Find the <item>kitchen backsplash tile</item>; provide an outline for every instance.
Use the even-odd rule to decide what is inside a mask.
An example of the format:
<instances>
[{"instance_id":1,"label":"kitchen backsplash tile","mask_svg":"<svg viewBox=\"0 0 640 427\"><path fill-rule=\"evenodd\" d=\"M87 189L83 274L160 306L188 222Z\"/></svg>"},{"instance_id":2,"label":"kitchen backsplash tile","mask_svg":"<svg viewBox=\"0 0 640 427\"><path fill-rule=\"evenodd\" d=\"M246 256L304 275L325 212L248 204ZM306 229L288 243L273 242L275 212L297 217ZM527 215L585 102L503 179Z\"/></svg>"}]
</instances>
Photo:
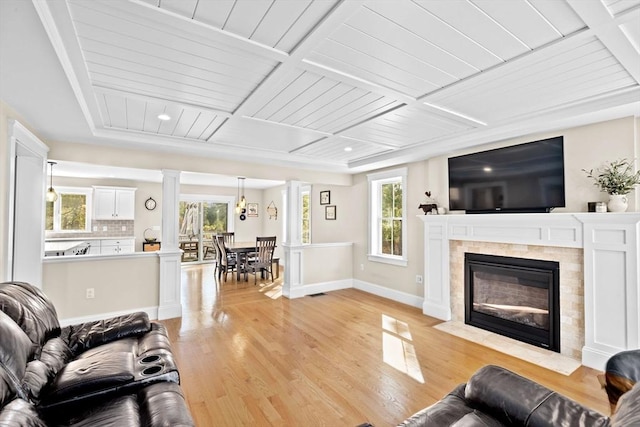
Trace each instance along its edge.
<instances>
[{"instance_id":1,"label":"kitchen backsplash tile","mask_svg":"<svg viewBox=\"0 0 640 427\"><path fill-rule=\"evenodd\" d=\"M118 237L126 237L134 235L134 220L93 220L91 229L95 231L89 232L75 232L71 233L59 232L46 232L46 238L66 238L71 237L75 238Z\"/></svg>"}]
</instances>

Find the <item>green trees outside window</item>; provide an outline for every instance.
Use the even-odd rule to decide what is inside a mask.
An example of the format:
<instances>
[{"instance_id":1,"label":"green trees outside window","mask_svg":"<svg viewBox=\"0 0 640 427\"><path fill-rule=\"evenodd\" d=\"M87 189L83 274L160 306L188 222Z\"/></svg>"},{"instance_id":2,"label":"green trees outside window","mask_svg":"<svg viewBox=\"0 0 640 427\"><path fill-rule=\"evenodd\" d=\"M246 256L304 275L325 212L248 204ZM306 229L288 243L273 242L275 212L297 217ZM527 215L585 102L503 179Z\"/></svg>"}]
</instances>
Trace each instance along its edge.
<instances>
[{"instance_id":1,"label":"green trees outside window","mask_svg":"<svg viewBox=\"0 0 640 427\"><path fill-rule=\"evenodd\" d=\"M400 182L381 184L381 253L392 255L402 256L402 186Z\"/></svg>"},{"instance_id":2,"label":"green trees outside window","mask_svg":"<svg viewBox=\"0 0 640 427\"><path fill-rule=\"evenodd\" d=\"M368 257L370 261L387 263L402 266L407 266L407 231L408 223L406 218L407 168L399 168L366 175L369 183L369 213L370 217L369 240L369 252Z\"/></svg>"},{"instance_id":3,"label":"green trees outside window","mask_svg":"<svg viewBox=\"0 0 640 427\"><path fill-rule=\"evenodd\" d=\"M310 191L302 191L302 234L301 239L303 244L311 244L311 234L310 203Z\"/></svg>"},{"instance_id":4,"label":"green trees outside window","mask_svg":"<svg viewBox=\"0 0 640 427\"><path fill-rule=\"evenodd\" d=\"M228 231L228 204L215 202L187 202L181 201L179 204L179 222L184 225L180 228L186 230L186 233L196 235L201 233L214 234ZM187 221L194 221L195 226L202 228L198 230L193 230L188 224L185 228L185 215L188 216Z\"/></svg>"},{"instance_id":5,"label":"green trees outside window","mask_svg":"<svg viewBox=\"0 0 640 427\"><path fill-rule=\"evenodd\" d=\"M90 199L91 189L81 189L69 190L59 189L59 198L54 202L47 202L45 214L45 230L52 231L89 231L90 225L90 218L87 210L90 205Z\"/></svg>"}]
</instances>

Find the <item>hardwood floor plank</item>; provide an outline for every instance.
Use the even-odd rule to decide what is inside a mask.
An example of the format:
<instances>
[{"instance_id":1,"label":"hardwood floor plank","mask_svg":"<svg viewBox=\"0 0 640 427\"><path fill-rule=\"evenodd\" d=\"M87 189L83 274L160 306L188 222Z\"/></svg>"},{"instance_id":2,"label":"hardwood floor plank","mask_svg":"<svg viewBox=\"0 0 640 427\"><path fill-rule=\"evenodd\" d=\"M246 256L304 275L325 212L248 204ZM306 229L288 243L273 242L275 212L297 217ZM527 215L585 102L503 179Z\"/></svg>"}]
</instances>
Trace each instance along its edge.
<instances>
[{"instance_id":1,"label":"hardwood floor plank","mask_svg":"<svg viewBox=\"0 0 640 427\"><path fill-rule=\"evenodd\" d=\"M289 300L280 296L281 278L273 284L267 281L257 283L230 280L219 283L214 278L213 267L204 265L182 268L182 290L183 318L165 320L181 375L181 383L188 403L198 426L354 426L366 422L379 426L395 425L415 412L439 400L457 385L464 382L478 369L487 364L499 365L523 375L602 413L608 413L607 399L596 378L597 371L582 367L568 377L432 328L441 321L421 314L421 310L353 289L330 292L325 295Z\"/></svg>"}]
</instances>

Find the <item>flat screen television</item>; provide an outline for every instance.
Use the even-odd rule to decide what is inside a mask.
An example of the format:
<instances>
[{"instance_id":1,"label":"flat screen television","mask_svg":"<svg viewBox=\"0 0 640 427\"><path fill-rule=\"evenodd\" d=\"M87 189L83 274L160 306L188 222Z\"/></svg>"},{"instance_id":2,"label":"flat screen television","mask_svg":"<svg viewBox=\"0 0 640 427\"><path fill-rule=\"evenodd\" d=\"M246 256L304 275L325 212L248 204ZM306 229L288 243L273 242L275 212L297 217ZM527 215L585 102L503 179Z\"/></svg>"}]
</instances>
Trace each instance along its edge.
<instances>
[{"instance_id":1,"label":"flat screen television","mask_svg":"<svg viewBox=\"0 0 640 427\"><path fill-rule=\"evenodd\" d=\"M449 197L450 210L464 210L468 213L485 213L508 212L514 213L549 212L555 207L565 207L565 194L563 136L450 158L448 159Z\"/></svg>"}]
</instances>

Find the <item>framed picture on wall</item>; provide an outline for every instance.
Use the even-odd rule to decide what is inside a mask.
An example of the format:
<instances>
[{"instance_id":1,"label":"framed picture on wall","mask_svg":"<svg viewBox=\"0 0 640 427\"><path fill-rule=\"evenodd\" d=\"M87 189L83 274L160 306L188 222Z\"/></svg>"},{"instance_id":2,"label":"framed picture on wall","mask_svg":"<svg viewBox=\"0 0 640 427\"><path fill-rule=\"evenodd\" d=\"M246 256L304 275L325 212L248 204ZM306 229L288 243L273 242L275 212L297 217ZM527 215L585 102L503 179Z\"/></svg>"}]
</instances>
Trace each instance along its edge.
<instances>
[{"instance_id":1,"label":"framed picture on wall","mask_svg":"<svg viewBox=\"0 0 640 427\"><path fill-rule=\"evenodd\" d=\"M247 215L250 217L258 217L258 203L247 203Z\"/></svg>"},{"instance_id":2,"label":"framed picture on wall","mask_svg":"<svg viewBox=\"0 0 640 427\"><path fill-rule=\"evenodd\" d=\"M336 220L336 207L335 205L325 206L325 219L328 220Z\"/></svg>"},{"instance_id":3,"label":"framed picture on wall","mask_svg":"<svg viewBox=\"0 0 640 427\"><path fill-rule=\"evenodd\" d=\"M323 205L329 205L330 203L330 191L321 191L320 194L320 204Z\"/></svg>"}]
</instances>

